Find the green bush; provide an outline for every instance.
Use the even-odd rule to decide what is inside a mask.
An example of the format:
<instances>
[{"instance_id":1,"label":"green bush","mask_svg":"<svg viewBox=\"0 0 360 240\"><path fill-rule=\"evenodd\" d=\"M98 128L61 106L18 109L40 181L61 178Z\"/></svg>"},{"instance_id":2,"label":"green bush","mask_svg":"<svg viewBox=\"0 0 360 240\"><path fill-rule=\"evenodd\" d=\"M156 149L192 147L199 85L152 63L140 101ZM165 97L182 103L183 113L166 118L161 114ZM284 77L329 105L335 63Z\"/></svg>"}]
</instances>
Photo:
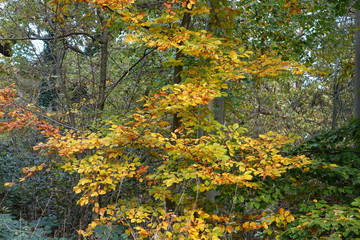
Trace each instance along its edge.
<instances>
[{"instance_id":1,"label":"green bush","mask_svg":"<svg viewBox=\"0 0 360 240\"><path fill-rule=\"evenodd\" d=\"M51 238L47 236L51 231L52 225L46 225L45 221L41 221L41 220L29 222L23 219L15 220L14 217L9 214L0 214L0 239L17 240L47 240L51 239L58 240L66 240L66 238Z\"/></svg>"},{"instance_id":2,"label":"green bush","mask_svg":"<svg viewBox=\"0 0 360 240\"><path fill-rule=\"evenodd\" d=\"M313 203L309 205L303 204L299 209L302 214L297 217L295 222L281 235L281 239L323 239L335 240L348 239L360 239L360 213L358 208L336 205L328 205L326 201L322 200L318 201L313 199ZM359 203L358 201L353 203Z\"/></svg>"}]
</instances>

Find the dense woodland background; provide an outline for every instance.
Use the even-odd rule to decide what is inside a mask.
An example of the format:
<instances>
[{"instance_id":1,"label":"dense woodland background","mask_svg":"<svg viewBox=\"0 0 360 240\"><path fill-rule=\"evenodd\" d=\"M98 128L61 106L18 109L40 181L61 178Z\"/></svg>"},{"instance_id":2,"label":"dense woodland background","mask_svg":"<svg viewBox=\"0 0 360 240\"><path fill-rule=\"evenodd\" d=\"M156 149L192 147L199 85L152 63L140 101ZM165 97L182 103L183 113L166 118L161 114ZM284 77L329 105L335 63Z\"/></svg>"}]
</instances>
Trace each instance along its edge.
<instances>
[{"instance_id":1,"label":"dense woodland background","mask_svg":"<svg viewBox=\"0 0 360 240\"><path fill-rule=\"evenodd\" d=\"M328 239L360 239L360 131L360 59L360 36L358 29L360 22L359 3L355 1L257 0L112 1L108 0L0 0L0 210L0 239Z\"/></svg>"}]
</instances>

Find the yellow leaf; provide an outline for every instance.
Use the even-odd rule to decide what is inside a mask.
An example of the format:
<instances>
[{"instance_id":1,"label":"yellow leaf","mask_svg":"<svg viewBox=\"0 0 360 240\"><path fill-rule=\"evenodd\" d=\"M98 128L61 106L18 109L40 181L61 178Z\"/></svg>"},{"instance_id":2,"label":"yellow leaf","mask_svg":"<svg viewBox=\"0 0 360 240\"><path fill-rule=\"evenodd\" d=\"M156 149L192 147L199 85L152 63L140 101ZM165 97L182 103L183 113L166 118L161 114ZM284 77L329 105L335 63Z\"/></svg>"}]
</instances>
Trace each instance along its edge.
<instances>
[{"instance_id":1,"label":"yellow leaf","mask_svg":"<svg viewBox=\"0 0 360 240\"><path fill-rule=\"evenodd\" d=\"M95 197L99 195L100 194L96 191L93 191L90 195L91 197Z\"/></svg>"},{"instance_id":2,"label":"yellow leaf","mask_svg":"<svg viewBox=\"0 0 360 240\"><path fill-rule=\"evenodd\" d=\"M87 205L89 203L89 199L87 198L81 198L78 202L79 205L82 206Z\"/></svg>"},{"instance_id":3,"label":"yellow leaf","mask_svg":"<svg viewBox=\"0 0 360 240\"><path fill-rule=\"evenodd\" d=\"M98 189L98 193L101 195L103 195L107 193L104 189L100 189L99 191Z\"/></svg>"},{"instance_id":4,"label":"yellow leaf","mask_svg":"<svg viewBox=\"0 0 360 240\"><path fill-rule=\"evenodd\" d=\"M102 182L109 184L113 184L115 182L109 177L108 177Z\"/></svg>"},{"instance_id":5,"label":"yellow leaf","mask_svg":"<svg viewBox=\"0 0 360 240\"><path fill-rule=\"evenodd\" d=\"M291 215L286 217L286 221L289 223L294 221L295 220L294 216Z\"/></svg>"},{"instance_id":6,"label":"yellow leaf","mask_svg":"<svg viewBox=\"0 0 360 240\"><path fill-rule=\"evenodd\" d=\"M13 182L10 182L12 183L5 183L4 186L7 187L11 187L17 183Z\"/></svg>"},{"instance_id":7,"label":"yellow leaf","mask_svg":"<svg viewBox=\"0 0 360 240\"><path fill-rule=\"evenodd\" d=\"M84 185L88 183L91 183L93 181L91 179L87 178L83 178L79 180L78 185Z\"/></svg>"},{"instance_id":8,"label":"yellow leaf","mask_svg":"<svg viewBox=\"0 0 360 240\"><path fill-rule=\"evenodd\" d=\"M218 233L216 234L220 234L223 233L225 229L220 227L215 227L214 229L213 227L213 232Z\"/></svg>"},{"instance_id":9,"label":"yellow leaf","mask_svg":"<svg viewBox=\"0 0 360 240\"><path fill-rule=\"evenodd\" d=\"M77 194L81 192L82 190L78 187L73 187L73 191Z\"/></svg>"},{"instance_id":10,"label":"yellow leaf","mask_svg":"<svg viewBox=\"0 0 360 240\"><path fill-rule=\"evenodd\" d=\"M106 212L106 208L100 208L98 213L99 213L100 216L104 216L105 212Z\"/></svg>"},{"instance_id":11,"label":"yellow leaf","mask_svg":"<svg viewBox=\"0 0 360 240\"><path fill-rule=\"evenodd\" d=\"M282 215L284 215L284 209L282 208L279 209L279 214Z\"/></svg>"},{"instance_id":12,"label":"yellow leaf","mask_svg":"<svg viewBox=\"0 0 360 240\"><path fill-rule=\"evenodd\" d=\"M226 232L231 233L233 230L234 232L234 227L230 225L226 226Z\"/></svg>"}]
</instances>

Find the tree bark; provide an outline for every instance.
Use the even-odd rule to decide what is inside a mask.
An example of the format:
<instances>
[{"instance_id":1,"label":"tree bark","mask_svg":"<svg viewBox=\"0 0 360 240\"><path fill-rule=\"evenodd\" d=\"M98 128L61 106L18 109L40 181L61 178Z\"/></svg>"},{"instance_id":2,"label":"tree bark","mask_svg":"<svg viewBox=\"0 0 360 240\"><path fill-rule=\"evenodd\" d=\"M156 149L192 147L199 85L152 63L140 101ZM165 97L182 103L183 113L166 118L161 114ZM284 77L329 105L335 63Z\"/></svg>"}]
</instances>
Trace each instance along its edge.
<instances>
[{"instance_id":1,"label":"tree bark","mask_svg":"<svg viewBox=\"0 0 360 240\"><path fill-rule=\"evenodd\" d=\"M356 29L355 36L355 67L354 86L354 115L355 119L360 119L360 10L356 10L356 18L355 25Z\"/></svg>"},{"instance_id":2,"label":"tree bark","mask_svg":"<svg viewBox=\"0 0 360 240\"><path fill-rule=\"evenodd\" d=\"M104 110L105 103L106 97L106 87L107 75L108 59L108 55L109 33L109 29L108 29L106 20L104 19L102 14L98 10L98 16L103 27L101 28L103 29L100 44L101 42L100 57L100 75L99 79L98 96L98 101L96 105L97 110L101 111L100 112Z\"/></svg>"},{"instance_id":3,"label":"tree bark","mask_svg":"<svg viewBox=\"0 0 360 240\"><path fill-rule=\"evenodd\" d=\"M105 101L107 75L108 55L109 32L109 31L107 27L106 26L103 32L101 43L101 47L100 66L100 74L99 81L98 96L98 100L97 109L101 111L104 111Z\"/></svg>"},{"instance_id":4,"label":"tree bark","mask_svg":"<svg viewBox=\"0 0 360 240\"><path fill-rule=\"evenodd\" d=\"M174 66L173 78L173 82L174 84L178 84L182 82L181 75L180 75L183 69L183 66ZM187 12L185 12L182 21L181 26L187 29L189 28L191 20L191 15ZM181 118L176 114L173 115L173 120L172 131L174 131L180 127L181 125ZM180 50L176 53L175 60L180 60L184 55L182 51Z\"/></svg>"},{"instance_id":5,"label":"tree bark","mask_svg":"<svg viewBox=\"0 0 360 240\"><path fill-rule=\"evenodd\" d=\"M332 114L331 129L336 129L338 125L338 118L340 111L339 107L340 105L340 90L341 88L339 80L338 81L339 75L339 68L341 60L338 58L336 61L334 78L333 79L333 85L332 102L333 106L332 107Z\"/></svg>"},{"instance_id":6,"label":"tree bark","mask_svg":"<svg viewBox=\"0 0 360 240\"><path fill-rule=\"evenodd\" d=\"M333 98L332 103L333 101L332 116L331 129L333 129L333 130L337 128L337 121L339 113L339 85L338 83L334 83L333 88ZM335 80L336 82L336 79Z\"/></svg>"}]
</instances>

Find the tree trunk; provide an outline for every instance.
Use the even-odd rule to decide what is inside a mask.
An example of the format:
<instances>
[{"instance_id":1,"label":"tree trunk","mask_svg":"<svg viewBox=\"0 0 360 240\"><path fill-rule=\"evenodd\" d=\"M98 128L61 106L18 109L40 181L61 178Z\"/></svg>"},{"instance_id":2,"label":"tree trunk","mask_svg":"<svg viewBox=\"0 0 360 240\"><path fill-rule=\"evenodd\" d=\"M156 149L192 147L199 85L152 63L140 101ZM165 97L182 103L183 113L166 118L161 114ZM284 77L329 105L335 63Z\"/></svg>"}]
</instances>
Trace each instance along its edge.
<instances>
[{"instance_id":1,"label":"tree trunk","mask_svg":"<svg viewBox=\"0 0 360 240\"><path fill-rule=\"evenodd\" d=\"M101 45L100 68L100 73L98 93L98 100L97 109L101 111L105 110L104 109L105 101L105 95L107 76L108 55L109 32L109 31L107 27L106 26L102 34Z\"/></svg>"},{"instance_id":2,"label":"tree trunk","mask_svg":"<svg viewBox=\"0 0 360 240\"><path fill-rule=\"evenodd\" d=\"M332 102L333 102L332 116L331 129L333 129L333 130L337 128L337 121L339 113L339 85L338 83L334 83L333 90L333 98ZM336 82L336 79L335 80Z\"/></svg>"},{"instance_id":3,"label":"tree trunk","mask_svg":"<svg viewBox=\"0 0 360 240\"><path fill-rule=\"evenodd\" d=\"M100 42L101 46L100 53L100 73L98 91L98 101L96 105L97 110L101 111L100 112L104 110L104 108L106 97L106 86L107 76L108 58L108 54L109 34L109 30L107 26L107 22L100 11L97 11L98 16L102 26L102 33Z\"/></svg>"},{"instance_id":4,"label":"tree trunk","mask_svg":"<svg viewBox=\"0 0 360 240\"><path fill-rule=\"evenodd\" d=\"M354 86L354 115L355 119L360 119L360 10L356 10L356 18L355 25L356 29L355 36L355 67Z\"/></svg>"},{"instance_id":5,"label":"tree trunk","mask_svg":"<svg viewBox=\"0 0 360 240\"><path fill-rule=\"evenodd\" d=\"M173 84L180 84L182 80L181 75L180 75L183 69L183 66L174 66L173 79ZM187 12L185 12L181 23L181 27L188 29L190 25L191 19L191 15ZM170 212L176 210L176 203L167 197L165 200L165 205L166 211ZM181 126L181 117L180 117L176 114L173 115L172 130L173 132ZM180 49L176 54L175 58L176 60L180 60L184 55L182 51ZM171 193L175 193L176 191L176 185L172 185L169 189Z\"/></svg>"},{"instance_id":6,"label":"tree trunk","mask_svg":"<svg viewBox=\"0 0 360 240\"><path fill-rule=\"evenodd\" d=\"M174 84L178 84L182 82L181 75L180 75L183 69L183 66L174 66L173 81ZM191 20L191 15L187 12L185 12L182 21L181 26L187 29L189 28ZM174 131L181 126L181 118L176 114L175 113L173 117L173 121L172 130ZM180 49L176 54L175 60L180 60L184 55L182 51Z\"/></svg>"},{"instance_id":7,"label":"tree trunk","mask_svg":"<svg viewBox=\"0 0 360 240\"><path fill-rule=\"evenodd\" d=\"M336 129L338 124L338 118L340 111L339 106L340 108L340 88L341 90L340 81L337 79L339 78L340 64L341 61L339 57L336 62L335 68L335 72L333 80L333 85L332 104L333 104L332 109L332 116L331 129Z\"/></svg>"},{"instance_id":8,"label":"tree trunk","mask_svg":"<svg viewBox=\"0 0 360 240\"><path fill-rule=\"evenodd\" d=\"M218 97L213 100L212 99L208 105L209 110L211 111L216 121L217 121L222 124L223 124L225 123L224 119L225 113L224 102L224 98L222 97ZM213 29L212 22L212 17L218 20L214 5L215 5L212 0L208 1L209 2L207 3L210 8L210 13L208 19L207 27L207 31L212 32L216 35L219 35L218 30L220 29ZM220 194L218 191L214 190L210 190L205 193L205 198L211 202L215 202L215 197L219 195ZM200 133L198 133L199 138L202 135L207 134L203 132ZM233 0L231 3L233 7L234 3L235 4Z\"/></svg>"}]
</instances>

